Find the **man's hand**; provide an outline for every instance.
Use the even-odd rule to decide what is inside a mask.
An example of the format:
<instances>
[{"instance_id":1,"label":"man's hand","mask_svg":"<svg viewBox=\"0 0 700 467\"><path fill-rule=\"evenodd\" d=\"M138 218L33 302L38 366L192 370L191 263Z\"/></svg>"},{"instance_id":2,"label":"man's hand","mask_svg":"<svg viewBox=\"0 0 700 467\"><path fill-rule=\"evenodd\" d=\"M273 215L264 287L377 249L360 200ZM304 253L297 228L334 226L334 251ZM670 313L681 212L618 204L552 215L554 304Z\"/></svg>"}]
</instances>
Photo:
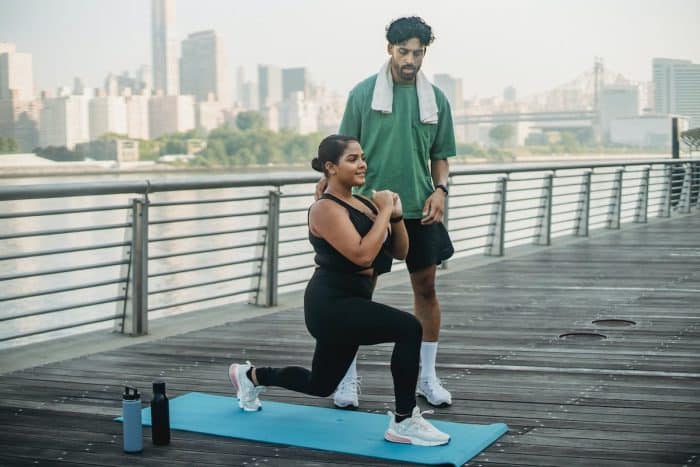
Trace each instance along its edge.
<instances>
[{"instance_id":1,"label":"man's hand","mask_svg":"<svg viewBox=\"0 0 700 467\"><path fill-rule=\"evenodd\" d=\"M432 224L443 221L446 194L441 189L437 189L429 196L425 203L422 214L421 224L427 225L428 224Z\"/></svg>"},{"instance_id":2,"label":"man's hand","mask_svg":"<svg viewBox=\"0 0 700 467\"><path fill-rule=\"evenodd\" d=\"M317 183L315 188L315 192L314 194L315 200L318 200L322 195L326 189L328 184L328 179L324 176L322 176L320 180Z\"/></svg>"}]
</instances>

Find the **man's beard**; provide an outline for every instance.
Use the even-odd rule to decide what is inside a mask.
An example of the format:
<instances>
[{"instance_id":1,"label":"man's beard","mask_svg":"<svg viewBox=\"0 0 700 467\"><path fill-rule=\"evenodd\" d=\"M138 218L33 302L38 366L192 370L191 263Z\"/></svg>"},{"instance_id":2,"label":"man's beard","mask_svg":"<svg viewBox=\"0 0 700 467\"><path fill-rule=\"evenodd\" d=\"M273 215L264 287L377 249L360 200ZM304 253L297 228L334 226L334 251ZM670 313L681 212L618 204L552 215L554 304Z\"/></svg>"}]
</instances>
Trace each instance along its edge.
<instances>
[{"instance_id":1,"label":"man's beard","mask_svg":"<svg viewBox=\"0 0 700 467\"><path fill-rule=\"evenodd\" d=\"M412 79L416 76L418 69L414 66L404 66L400 68L400 76L404 79L408 80Z\"/></svg>"},{"instance_id":2,"label":"man's beard","mask_svg":"<svg viewBox=\"0 0 700 467\"><path fill-rule=\"evenodd\" d=\"M391 64L395 74L403 81L413 81L416 77L419 68L413 65L405 65L400 67L395 64L393 61L393 59Z\"/></svg>"}]
</instances>

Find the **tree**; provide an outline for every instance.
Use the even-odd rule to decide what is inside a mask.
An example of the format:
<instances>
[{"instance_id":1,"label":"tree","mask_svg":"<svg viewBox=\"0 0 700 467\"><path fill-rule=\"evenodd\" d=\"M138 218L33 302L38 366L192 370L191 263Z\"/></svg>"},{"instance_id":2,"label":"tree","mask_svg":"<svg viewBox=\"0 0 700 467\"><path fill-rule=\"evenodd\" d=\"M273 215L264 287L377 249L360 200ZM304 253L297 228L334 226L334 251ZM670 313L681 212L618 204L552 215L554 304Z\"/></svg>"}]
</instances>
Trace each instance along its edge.
<instances>
[{"instance_id":1,"label":"tree","mask_svg":"<svg viewBox=\"0 0 700 467\"><path fill-rule=\"evenodd\" d=\"M231 161L227 154L224 142L221 138L216 140L210 141L207 146L197 159L201 159L205 161L204 165L219 165L226 166L231 165Z\"/></svg>"},{"instance_id":2,"label":"tree","mask_svg":"<svg viewBox=\"0 0 700 467\"><path fill-rule=\"evenodd\" d=\"M263 165L270 164L308 162L313 156L320 141L324 135L320 133L301 135L288 131L275 132L265 129L250 129L243 131L221 127L210 132L206 149L199 154L196 159L192 161L192 165L213 167L244 166L255 164Z\"/></svg>"},{"instance_id":3,"label":"tree","mask_svg":"<svg viewBox=\"0 0 700 467\"><path fill-rule=\"evenodd\" d=\"M255 156L249 148L244 147L235 154L235 161L234 161L236 165L245 166L250 165L256 163L256 159Z\"/></svg>"},{"instance_id":4,"label":"tree","mask_svg":"<svg viewBox=\"0 0 700 467\"><path fill-rule=\"evenodd\" d=\"M78 161L83 160L83 157L75 151L71 151L65 146L55 147L57 146L50 146L43 148L38 148L36 151L39 156L52 160L57 161Z\"/></svg>"},{"instance_id":5,"label":"tree","mask_svg":"<svg viewBox=\"0 0 700 467\"><path fill-rule=\"evenodd\" d=\"M512 125L508 124L500 124L490 130L489 135L490 139L497 142L501 148L505 147L506 143L510 141L515 135L515 129Z\"/></svg>"},{"instance_id":6,"label":"tree","mask_svg":"<svg viewBox=\"0 0 700 467\"><path fill-rule=\"evenodd\" d=\"M164 154L187 154L187 146L185 140L168 140L165 145L164 150Z\"/></svg>"},{"instance_id":7,"label":"tree","mask_svg":"<svg viewBox=\"0 0 700 467\"><path fill-rule=\"evenodd\" d=\"M235 136L238 131L237 129L234 129L227 126L221 126L216 128L209 133L209 140L216 139L226 139L230 137Z\"/></svg>"},{"instance_id":8,"label":"tree","mask_svg":"<svg viewBox=\"0 0 700 467\"><path fill-rule=\"evenodd\" d=\"M580 151L581 146L575 134L571 132L562 132L560 136L560 144L565 152L570 153L575 153Z\"/></svg>"},{"instance_id":9,"label":"tree","mask_svg":"<svg viewBox=\"0 0 700 467\"><path fill-rule=\"evenodd\" d=\"M239 129L243 131L252 130L262 129L264 126L264 119L263 115L258 112L254 111L246 111L239 113L236 117L236 124Z\"/></svg>"},{"instance_id":10,"label":"tree","mask_svg":"<svg viewBox=\"0 0 700 467\"><path fill-rule=\"evenodd\" d=\"M17 153L19 149L18 143L15 139L11 138L4 138L0 137L0 154L8 154Z\"/></svg>"},{"instance_id":11,"label":"tree","mask_svg":"<svg viewBox=\"0 0 700 467\"><path fill-rule=\"evenodd\" d=\"M161 144L159 141L151 140L138 140L139 144L139 160L156 160L160 156L160 152Z\"/></svg>"},{"instance_id":12,"label":"tree","mask_svg":"<svg viewBox=\"0 0 700 467\"><path fill-rule=\"evenodd\" d=\"M110 132L102 135L97 139L99 140L108 141L112 140L116 140L129 139L128 135L118 133Z\"/></svg>"}]
</instances>

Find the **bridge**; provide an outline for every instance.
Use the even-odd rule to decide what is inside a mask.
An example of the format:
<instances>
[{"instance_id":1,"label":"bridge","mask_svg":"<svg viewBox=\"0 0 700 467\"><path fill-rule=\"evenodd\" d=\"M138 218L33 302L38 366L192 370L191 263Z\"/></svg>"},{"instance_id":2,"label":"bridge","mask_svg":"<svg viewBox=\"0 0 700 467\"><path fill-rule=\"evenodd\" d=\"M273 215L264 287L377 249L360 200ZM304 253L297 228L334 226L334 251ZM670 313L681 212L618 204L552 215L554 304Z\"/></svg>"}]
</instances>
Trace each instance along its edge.
<instances>
[{"instance_id":1,"label":"bridge","mask_svg":"<svg viewBox=\"0 0 700 467\"><path fill-rule=\"evenodd\" d=\"M543 122L573 122L585 126L591 126L597 115L596 111L582 110L576 111L536 112L524 112L481 114L467 115L469 114L455 114L454 121L454 125L481 124L496 124L517 123L524 122L528 123Z\"/></svg>"},{"instance_id":2,"label":"bridge","mask_svg":"<svg viewBox=\"0 0 700 467\"><path fill-rule=\"evenodd\" d=\"M453 407L437 410L436 419L475 423L506 422L511 431L467 465L646 466L693 465L700 458L699 329L700 259L699 162L668 159L584 164L506 165L464 170L453 174L448 223L458 253L439 274L438 285L444 314L438 370L454 397ZM79 246L73 243L31 251L24 245L2 252L2 261L13 265L3 269L1 298L12 314L3 314L3 324L65 312L49 310L70 307L63 323L2 329L4 343L25 343L41 336L42 341L0 350L0 422L3 426L2 465L70 464L113 465L396 465L372 459L174 431L170 447L151 447L147 429L144 453L136 456L121 453L121 426L111 419L120 413L120 392L125 382L145 389L155 377L166 380L171 397L195 390L230 396L226 370L229 361L249 359L259 365L309 363L314 345L304 326L300 290L309 272L308 253L294 248L314 177L240 181L228 177L200 180L0 187L0 200L14 200L2 220L84 214L88 208L65 201L87 194L93 210L109 214L90 227L129 233L120 246L108 246L109 239L87 235L104 243ZM243 285L230 278L216 295L244 296L267 306L239 302L201 307L222 298L197 296L207 281L156 283L166 270L176 276L193 272L187 270L241 261L232 251L252 247L251 260L262 267L252 281ZM360 410L385 411L392 395L388 366L390 346L362 348L358 366L364 380ZM104 324L121 332L86 331L98 318L87 316L85 303L61 304L59 294L88 286L90 302L101 301L98 283L118 279L125 286L114 317L112 302L106 302ZM244 217L261 209L231 209L231 205L253 197L264 197L263 254L243 241ZM400 263L396 271L381 279L376 299L410 310L413 297ZM46 229L29 222L30 230L2 232L2 241L76 234L78 227L53 220ZM49 288L32 291L22 280L56 274L90 266L92 273L82 282L54 281ZM94 252L111 248L128 250L126 276L112 278L124 270L100 265L116 261L96 258ZM266 399L328 407L329 401L271 388ZM158 265L179 255L194 256L214 253L214 260L162 269ZM93 246L87 264L73 264L64 256L58 266L45 260L53 255L71 255ZM200 306L197 311L155 319L158 311L168 307ZM203 231L160 231L169 222L183 225L195 218ZM136 196L132 204L95 203L96 198L118 194ZM8 308L8 304L40 295L34 309ZM229 229L209 224L219 217L216 205L222 203ZM217 235L239 239L222 251L212 239ZM182 236L188 245L155 250L153 246L176 241ZM111 217L121 208L130 213L125 223ZM57 199L56 205L36 207L35 199ZM46 340L70 326L74 335ZM206 248L189 242L203 235ZM168 302L153 300L162 295L173 295ZM39 264L27 269L27 257ZM209 268L209 282L218 280ZM182 207L206 207L183 212Z\"/></svg>"},{"instance_id":3,"label":"bridge","mask_svg":"<svg viewBox=\"0 0 700 467\"><path fill-rule=\"evenodd\" d=\"M586 108L565 111L509 112L501 112L485 114L454 114L454 125L485 124L540 123L553 122L567 122L569 126L582 127L591 127L599 116L597 111L599 103L601 88L607 83L632 83L620 73L605 67L601 59L596 57L592 66L579 73L576 77L551 89L529 97L526 101L537 102L547 101L548 94L555 93L565 93L573 91L579 94L582 102L577 104Z\"/></svg>"}]
</instances>

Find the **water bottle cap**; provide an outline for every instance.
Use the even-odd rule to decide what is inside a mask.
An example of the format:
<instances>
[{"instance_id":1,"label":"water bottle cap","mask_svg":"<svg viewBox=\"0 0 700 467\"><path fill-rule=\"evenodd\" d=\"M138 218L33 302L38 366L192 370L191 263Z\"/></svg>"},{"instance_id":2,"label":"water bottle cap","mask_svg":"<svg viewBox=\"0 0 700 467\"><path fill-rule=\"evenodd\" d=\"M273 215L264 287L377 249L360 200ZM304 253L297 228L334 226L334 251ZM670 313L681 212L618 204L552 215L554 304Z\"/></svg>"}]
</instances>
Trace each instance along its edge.
<instances>
[{"instance_id":1,"label":"water bottle cap","mask_svg":"<svg viewBox=\"0 0 700 467\"><path fill-rule=\"evenodd\" d=\"M135 387L125 386L123 395L123 399L126 400L136 400L140 399L140 395L138 391Z\"/></svg>"},{"instance_id":2,"label":"water bottle cap","mask_svg":"<svg viewBox=\"0 0 700 467\"><path fill-rule=\"evenodd\" d=\"M165 393L165 382L160 380L155 380L157 381L153 381L153 392L156 393Z\"/></svg>"}]
</instances>

